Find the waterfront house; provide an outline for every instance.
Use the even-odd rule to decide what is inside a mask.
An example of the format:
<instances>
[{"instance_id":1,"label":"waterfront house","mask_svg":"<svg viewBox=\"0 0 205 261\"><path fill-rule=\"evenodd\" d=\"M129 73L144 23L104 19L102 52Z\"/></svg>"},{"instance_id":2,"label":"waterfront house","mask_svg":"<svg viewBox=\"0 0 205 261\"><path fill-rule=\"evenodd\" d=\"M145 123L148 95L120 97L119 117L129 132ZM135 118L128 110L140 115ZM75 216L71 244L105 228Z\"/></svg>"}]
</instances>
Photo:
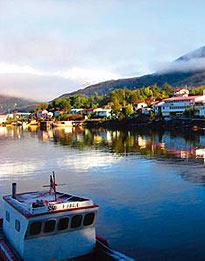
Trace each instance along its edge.
<instances>
[{"instance_id":1,"label":"waterfront house","mask_svg":"<svg viewBox=\"0 0 205 261\"><path fill-rule=\"evenodd\" d=\"M32 113L24 112L14 112L12 116L12 118L19 119L29 119L29 118L31 114Z\"/></svg>"},{"instance_id":2,"label":"waterfront house","mask_svg":"<svg viewBox=\"0 0 205 261\"><path fill-rule=\"evenodd\" d=\"M42 118L42 110L37 110L35 114L37 115L35 115L37 119L38 118Z\"/></svg>"},{"instance_id":3,"label":"waterfront house","mask_svg":"<svg viewBox=\"0 0 205 261\"><path fill-rule=\"evenodd\" d=\"M133 106L135 110L136 111L140 109L148 107L147 103L143 102L136 102L132 104L134 105Z\"/></svg>"},{"instance_id":4,"label":"waterfront house","mask_svg":"<svg viewBox=\"0 0 205 261\"><path fill-rule=\"evenodd\" d=\"M4 122L5 124L8 117L8 114L0 114L0 125L4 124Z\"/></svg>"},{"instance_id":5,"label":"waterfront house","mask_svg":"<svg viewBox=\"0 0 205 261\"><path fill-rule=\"evenodd\" d=\"M47 117L48 113L48 111L47 110L43 110L42 113L42 117L45 118Z\"/></svg>"},{"instance_id":6,"label":"waterfront house","mask_svg":"<svg viewBox=\"0 0 205 261\"><path fill-rule=\"evenodd\" d=\"M63 114L65 112L61 110L57 110L53 112L53 116L56 117L57 117Z\"/></svg>"},{"instance_id":7,"label":"waterfront house","mask_svg":"<svg viewBox=\"0 0 205 261\"><path fill-rule=\"evenodd\" d=\"M94 108L87 108L83 110L83 115L87 116L93 114L93 111L96 109Z\"/></svg>"},{"instance_id":8,"label":"waterfront house","mask_svg":"<svg viewBox=\"0 0 205 261\"><path fill-rule=\"evenodd\" d=\"M205 117L205 101L199 101L201 102L196 102L194 108L194 115L200 117Z\"/></svg>"},{"instance_id":9,"label":"waterfront house","mask_svg":"<svg viewBox=\"0 0 205 261\"><path fill-rule=\"evenodd\" d=\"M94 109L93 111L94 117L104 118L108 118L112 116L111 115L112 110L110 109L96 108L98 109Z\"/></svg>"},{"instance_id":10,"label":"waterfront house","mask_svg":"<svg viewBox=\"0 0 205 261\"><path fill-rule=\"evenodd\" d=\"M151 109L152 108L156 116L157 115L160 113L161 113L161 109L163 104L164 104L164 101L155 101L157 102L153 102L151 105Z\"/></svg>"},{"instance_id":11,"label":"waterfront house","mask_svg":"<svg viewBox=\"0 0 205 261\"><path fill-rule=\"evenodd\" d=\"M205 102L205 95L195 96L188 96L188 92L189 93L187 89L182 88L176 90L173 97L164 99L161 102L154 106L155 108L155 112L157 112L161 111L163 117L168 117L182 115L185 111L192 110L194 111L195 107L196 104Z\"/></svg>"},{"instance_id":12,"label":"waterfront house","mask_svg":"<svg viewBox=\"0 0 205 261\"><path fill-rule=\"evenodd\" d=\"M181 97L188 97L189 93L189 90L185 88L176 88L174 92L174 96L176 97L180 96Z\"/></svg>"},{"instance_id":13,"label":"waterfront house","mask_svg":"<svg viewBox=\"0 0 205 261\"><path fill-rule=\"evenodd\" d=\"M85 109L80 109L75 108L71 109L70 113L73 114L82 114L84 110Z\"/></svg>"},{"instance_id":14,"label":"waterfront house","mask_svg":"<svg viewBox=\"0 0 205 261\"><path fill-rule=\"evenodd\" d=\"M48 112L47 115L47 117L52 118L53 116L53 112Z\"/></svg>"},{"instance_id":15,"label":"waterfront house","mask_svg":"<svg viewBox=\"0 0 205 261\"><path fill-rule=\"evenodd\" d=\"M174 97L166 99L163 100L164 103L161 106L161 110L162 114L164 117L169 116L181 115L182 114L187 110L194 110L194 107L197 102L201 102L205 101L205 96L194 96L182 97L178 96L180 97Z\"/></svg>"},{"instance_id":16,"label":"waterfront house","mask_svg":"<svg viewBox=\"0 0 205 261\"><path fill-rule=\"evenodd\" d=\"M141 114L149 116L152 110L151 108L143 108L145 107L141 108Z\"/></svg>"}]
</instances>

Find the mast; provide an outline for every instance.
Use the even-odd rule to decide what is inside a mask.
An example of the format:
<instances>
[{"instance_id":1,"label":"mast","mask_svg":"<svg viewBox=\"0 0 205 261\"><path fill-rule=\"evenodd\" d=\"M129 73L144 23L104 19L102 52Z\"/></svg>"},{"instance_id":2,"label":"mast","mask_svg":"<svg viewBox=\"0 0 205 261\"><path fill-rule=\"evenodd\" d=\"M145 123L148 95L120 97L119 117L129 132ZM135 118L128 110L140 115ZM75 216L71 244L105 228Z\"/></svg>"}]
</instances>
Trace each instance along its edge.
<instances>
[{"instance_id":1,"label":"mast","mask_svg":"<svg viewBox=\"0 0 205 261\"><path fill-rule=\"evenodd\" d=\"M50 194L54 194L55 200L56 202L57 200L57 194L56 187L58 186L62 186L66 184L57 184L56 182L56 178L54 170L50 176L50 183L49 185L45 185L42 187L49 187L49 192Z\"/></svg>"}]
</instances>

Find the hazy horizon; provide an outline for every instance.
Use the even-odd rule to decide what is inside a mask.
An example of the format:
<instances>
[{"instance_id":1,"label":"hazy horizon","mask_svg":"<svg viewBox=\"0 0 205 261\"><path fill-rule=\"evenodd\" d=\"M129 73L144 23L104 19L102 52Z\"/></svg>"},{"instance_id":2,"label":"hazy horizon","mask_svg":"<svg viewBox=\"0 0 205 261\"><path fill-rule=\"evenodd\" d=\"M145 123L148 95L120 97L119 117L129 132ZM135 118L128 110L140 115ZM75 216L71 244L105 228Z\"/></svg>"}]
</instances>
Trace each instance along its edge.
<instances>
[{"instance_id":1,"label":"hazy horizon","mask_svg":"<svg viewBox=\"0 0 205 261\"><path fill-rule=\"evenodd\" d=\"M102 81L139 76L166 68L169 63L184 54L205 45L205 29L201 26L205 21L203 12L205 5L204 1L197 0L194 4L191 0L185 1L140 0L136 1L132 0L124 1L117 0L105 1L62 0L28 1L22 0L10 1L0 0L0 84L1 88L0 94L19 96L40 100L50 100L64 94ZM204 66L204 60L198 66ZM187 65L185 69L191 66Z\"/></svg>"}]
</instances>

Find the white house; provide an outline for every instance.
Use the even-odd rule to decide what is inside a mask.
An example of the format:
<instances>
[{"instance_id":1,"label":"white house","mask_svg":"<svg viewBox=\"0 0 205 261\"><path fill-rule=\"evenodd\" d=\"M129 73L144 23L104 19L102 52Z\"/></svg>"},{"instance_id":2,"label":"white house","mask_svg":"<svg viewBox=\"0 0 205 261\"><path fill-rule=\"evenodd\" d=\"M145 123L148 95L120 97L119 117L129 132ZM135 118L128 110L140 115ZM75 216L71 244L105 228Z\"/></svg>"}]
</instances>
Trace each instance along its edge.
<instances>
[{"instance_id":1,"label":"white house","mask_svg":"<svg viewBox=\"0 0 205 261\"><path fill-rule=\"evenodd\" d=\"M85 109L80 109L75 108L71 109L70 113L73 114L82 114L84 110Z\"/></svg>"},{"instance_id":2,"label":"white house","mask_svg":"<svg viewBox=\"0 0 205 261\"><path fill-rule=\"evenodd\" d=\"M46 118L48 114L48 112L45 108L45 110L37 110L36 113L36 117L39 118Z\"/></svg>"},{"instance_id":3,"label":"white house","mask_svg":"<svg viewBox=\"0 0 205 261\"><path fill-rule=\"evenodd\" d=\"M177 96L184 97L188 97L189 93L189 90L188 90L184 88L176 88L174 94L174 96L179 97Z\"/></svg>"},{"instance_id":4,"label":"white house","mask_svg":"<svg viewBox=\"0 0 205 261\"><path fill-rule=\"evenodd\" d=\"M111 109L107 109L97 108L98 109L94 109L93 112L94 116L97 117L104 118L102 117L107 118L111 116L111 112L112 110Z\"/></svg>"},{"instance_id":5,"label":"white house","mask_svg":"<svg viewBox=\"0 0 205 261\"><path fill-rule=\"evenodd\" d=\"M0 114L0 125L6 123L7 117L8 119L8 114Z\"/></svg>"},{"instance_id":6,"label":"white house","mask_svg":"<svg viewBox=\"0 0 205 261\"><path fill-rule=\"evenodd\" d=\"M150 115L150 114L152 110L151 108L142 108L141 110L143 111L141 113L145 115Z\"/></svg>"},{"instance_id":7,"label":"white house","mask_svg":"<svg viewBox=\"0 0 205 261\"><path fill-rule=\"evenodd\" d=\"M133 105L135 109L135 111L139 110L140 109L148 107L147 104L148 103L143 102L139 102L137 103L133 103Z\"/></svg>"},{"instance_id":8,"label":"white house","mask_svg":"<svg viewBox=\"0 0 205 261\"><path fill-rule=\"evenodd\" d=\"M47 116L52 118L53 116L53 112L49 112L48 111Z\"/></svg>"},{"instance_id":9,"label":"white house","mask_svg":"<svg viewBox=\"0 0 205 261\"><path fill-rule=\"evenodd\" d=\"M183 114L185 111L186 110L190 109L194 109L196 104L200 102L205 102L205 96L203 95L199 96L190 96L186 97L182 96L177 96L165 99L163 99L163 101L157 105L157 110L162 112L162 116L167 117Z\"/></svg>"},{"instance_id":10,"label":"white house","mask_svg":"<svg viewBox=\"0 0 205 261\"><path fill-rule=\"evenodd\" d=\"M164 101L157 101L153 103L152 104L151 106L154 111L155 115L156 115L161 112L161 108L164 103Z\"/></svg>"}]
</instances>

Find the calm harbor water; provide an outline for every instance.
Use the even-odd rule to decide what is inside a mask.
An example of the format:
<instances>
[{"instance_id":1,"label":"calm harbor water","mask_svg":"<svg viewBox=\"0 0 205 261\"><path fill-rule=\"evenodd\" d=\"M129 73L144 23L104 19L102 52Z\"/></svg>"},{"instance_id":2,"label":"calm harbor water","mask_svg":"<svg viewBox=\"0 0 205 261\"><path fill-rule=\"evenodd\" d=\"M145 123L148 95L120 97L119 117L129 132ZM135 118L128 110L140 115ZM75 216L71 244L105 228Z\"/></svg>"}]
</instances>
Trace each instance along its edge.
<instances>
[{"instance_id":1,"label":"calm harbor water","mask_svg":"<svg viewBox=\"0 0 205 261\"><path fill-rule=\"evenodd\" d=\"M17 182L19 191L41 190L43 185L47 184L49 175L54 169L59 182L67 184L59 188L59 190L92 198L100 207L97 224L97 233L108 239L112 247L141 261L178 260L205 260L205 167L204 163L205 151L205 135L194 133L185 135L166 132L162 133L156 133L152 131L135 131L131 132L79 129L57 129L46 131L41 131L35 128L27 130L20 128L12 128L0 127L0 196L10 192L11 182Z\"/></svg>"}]
</instances>

